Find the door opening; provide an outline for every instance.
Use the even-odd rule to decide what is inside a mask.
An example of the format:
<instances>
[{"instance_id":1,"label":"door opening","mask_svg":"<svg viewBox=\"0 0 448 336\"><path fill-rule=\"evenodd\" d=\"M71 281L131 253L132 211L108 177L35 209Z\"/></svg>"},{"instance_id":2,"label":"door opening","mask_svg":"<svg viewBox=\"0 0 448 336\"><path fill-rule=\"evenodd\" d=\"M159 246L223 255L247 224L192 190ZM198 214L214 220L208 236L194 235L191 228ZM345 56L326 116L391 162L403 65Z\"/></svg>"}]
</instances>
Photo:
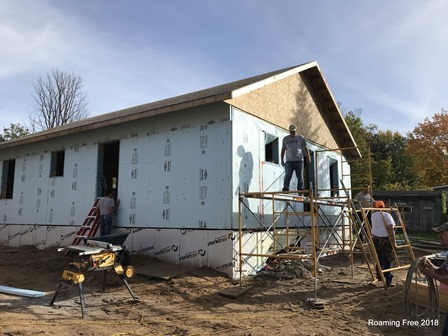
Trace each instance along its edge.
<instances>
[{"instance_id":1,"label":"door opening","mask_svg":"<svg viewBox=\"0 0 448 336\"><path fill-rule=\"evenodd\" d=\"M118 184L119 162L119 140L114 142L99 144L98 153L98 160L97 183L97 197L102 197L107 189L113 190L115 196L117 194Z\"/></svg>"},{"instance_id":2,"label":"door opening","mask_svg":"<svg viewBox=\"0 0 448 336\"><path fill-rule=\"evenodd\" d=\"M314 166L315 162L315 158L314 151L310 150L311 162L304 165L304 189L309 189L311 183L312 189L313 190L310 190L316 198L316 188L315 183L316 180Z\"/></svg>"}]
</instances>

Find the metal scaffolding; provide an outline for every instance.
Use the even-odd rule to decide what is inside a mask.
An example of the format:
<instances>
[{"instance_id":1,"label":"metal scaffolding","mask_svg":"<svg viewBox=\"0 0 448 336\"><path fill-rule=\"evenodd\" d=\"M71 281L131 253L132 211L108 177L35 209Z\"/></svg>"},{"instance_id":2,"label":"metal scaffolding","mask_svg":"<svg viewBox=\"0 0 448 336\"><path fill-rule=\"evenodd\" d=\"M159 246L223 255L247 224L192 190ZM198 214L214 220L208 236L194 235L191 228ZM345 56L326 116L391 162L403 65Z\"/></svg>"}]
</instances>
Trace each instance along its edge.
<instances>
[{"instance_id":1,"label":"metal scaffolding","mask_svg":"<svg viewBox=\"0 0 448 336\"><path fill-rule=\"evenodd\" d=\"M321 189L317 176L314 187L310 182L309 189L296 191L266 192L248 192L239 194L238 218L239 224L239 263L240 285L243 277L243 264L255 273L261 269L268 259L308 260L311 262L315 296L313 300L317 303L317 290L319 259L324 256L341 252L347 255L354 275L353 258L355 251L362 251L372 277L372 281L376 281L378 273L385 284L384 278L371 238L367 213L376 209L362 209L357 213L351 194L357 189L345 188L344 181L350 174L344 170L345 165L350 163L342 154L343 149L329 149L315 152L315 171L317 171L320 157L328 159L328 155L321 155L329 151L333 153L338 152L341 156L341 177L336 186L329 189ZM372 188L370 150L367 159L355 159L363 161L366 168L366 173L361 179ZM410 258L414 257L406 235L405 244L399 248L410 250ZM399 228L406 234L403 220L399 216ZM400 265L396 254L395 254L399 269L410 266ZM361 235L368 238L367 244L360 239ZM251 245L248 238L244 239L244 235L253 237ZM253 257L256 261L250 266ZM388 209L395 212L395 208Z\"/></svg>"},{"instance_id":2,"label":"metal scaffolding","mask_svg":"<svg viewBox=\"0 0 448 336\"><path fill-rule=\"evenodd\" d=\"M309 189L297 191L261 192L239 193L239 264L240 278L243 278L243 263L247 263L251 257L266 258L301 259L310 259L313 264L313 276L317 276L318 261L320 257L335 251L346 251L353 252L356 237L352 236L353 227L350 215L352 209L351 194L342 190L346 190L342 180L351 174L344 171L344 166L349 163L342 153L346 150L357 149L353 148L323 149L314 152L314 171L318 171L319 166L323 160L328 160L330 151L333 155L340 155L341 182L337 181L337 185L326 189L321 187L324 183L320 183L316 173L315 185L309 183ZM244 245L243 234L247 232L258 235L255 245L248 248ZM243 209L247 212L251 218L243 218ZM262 244L266 241L271 241L272 245L268 247ZM370 186L372 182L370 174L367 174ZM370 173L370 156L367 167ZM256 272L258 263L252 269Z\"/></svg>"},{"instance_id":3,"label":"metal scaffolding","mask_svg":"<svg viewBox=\"0 0 448 336\"><path fill-rule=\"evenodd\" d=\"M295 192L284 192L250 193L239 194L239 261L240 285L242 285L243 274L243 264L250 264L250 258L256 257L257 262L252 268L255 273L261 262L270 258L285 259L309 260L312 265L312 274L314 282L314 297L308 300L315 305L318 305L317 291L319 259L329 254L334 254L338 251L346 251L350 244L351 235L347 230L347 224L350 227L347 217L350 211L347 200L342 198L314 198L311 186L310 190L301 190L299 195ZM244 234L255 235L255 244L249 247L244 245ZM257 210L262 203L263 214L251 209L251 200L257 200ZM243 218L243 207L250 214L250 218ZM332 209L337 209L336 214L329 215L328 207ZM269 207L271 213L266 213Z\"/></svg>"}]
</instances>

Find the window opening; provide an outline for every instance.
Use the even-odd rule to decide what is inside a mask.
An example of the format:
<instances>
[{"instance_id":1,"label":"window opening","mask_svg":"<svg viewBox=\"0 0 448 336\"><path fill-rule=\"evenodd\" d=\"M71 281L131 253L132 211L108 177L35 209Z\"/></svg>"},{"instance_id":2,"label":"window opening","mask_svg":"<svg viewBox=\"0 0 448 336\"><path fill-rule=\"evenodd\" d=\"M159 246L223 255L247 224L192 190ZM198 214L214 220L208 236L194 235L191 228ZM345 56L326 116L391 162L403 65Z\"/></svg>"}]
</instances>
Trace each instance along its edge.
<instances>
[{"instance_id":1,"label":"window opening","mask_svg":"<svg viewBox=\"0 0 448 336\"><path fill-rule=\"evenodd\" d=\"M56 177L63 176L64 170L65 152L66 151L62 150L60 151L56 151L51 153L51 164L50 177Z\"/></svg>"},{"instance_id":2,"label":"window opening","mask_svg":"<svg viewBox=\"0 0 448 336\"><path fill-rule=\"evenodd\" d=\"M15 160L5 160L4 162L3 160L2 172L2 176L0 190L0 199L13 199L14 180L15 164Z\"/></svg>"},{"instance_id":3,"label":"window opening","mask_svg":"<svg viewBox=\"0 0 448 336\"><path fill-rule=\"evenodd\" d=\"M403 212L406 216L408 214L413 214L413 207L411 206L403 206Z\"/></svg>"},{"instance_id":4,"label":"window opening","mask_svg":"<svg viewBox=\"0 0 448 336\"><path fill-rule=\"evenodd\" d=\"M265 133L265 161L274 163L279 164L279 141L278 137L267 133Z\"/></svg>"},{"instance_id":5,"label":"window opening","mask_svg":"<svg viewBox=\"0 0 448 336\"><path fill-rule=\"evenodd\" d=\"M338 170L338 161L332 158L329 158L329 165L330 185L331 190L332 188L331 196L339 196L335 194L338 192L339 186L339 180L338 175L339 177Z\"/></svg>"}]
</instances>

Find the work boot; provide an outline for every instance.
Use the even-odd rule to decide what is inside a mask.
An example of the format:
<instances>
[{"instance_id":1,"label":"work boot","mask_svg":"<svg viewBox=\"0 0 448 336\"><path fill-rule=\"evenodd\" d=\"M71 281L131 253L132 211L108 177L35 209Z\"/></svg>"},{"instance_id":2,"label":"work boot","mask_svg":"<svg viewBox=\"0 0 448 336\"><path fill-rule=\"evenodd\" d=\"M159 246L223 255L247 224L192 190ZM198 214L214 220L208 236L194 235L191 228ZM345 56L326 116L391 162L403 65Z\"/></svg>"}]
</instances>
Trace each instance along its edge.
<instances>
[{"instance_id":1,"label":"work boot","mask_svg":"<svg viewBox=\"0 0 448 336\"><path fill-rule=\"evenodd\" d=\"M397 285L391 282L387 282L386 284L386 288L394 287Z\"/></svg>"}]
</instances>

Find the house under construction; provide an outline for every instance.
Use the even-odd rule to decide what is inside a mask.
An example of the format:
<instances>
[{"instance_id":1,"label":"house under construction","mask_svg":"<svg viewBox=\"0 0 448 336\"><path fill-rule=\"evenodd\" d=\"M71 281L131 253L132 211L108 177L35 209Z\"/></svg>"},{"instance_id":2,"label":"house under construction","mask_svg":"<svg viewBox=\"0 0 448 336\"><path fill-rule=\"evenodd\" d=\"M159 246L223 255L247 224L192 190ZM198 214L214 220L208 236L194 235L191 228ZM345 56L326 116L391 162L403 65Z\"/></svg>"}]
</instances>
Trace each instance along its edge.
<instances>
[{"instance_id":1,"label":"house under construction","mask_svg":"<svg viewBox=\"0 0 448 336\"><path fill-rule=\"evenodd\" d=\"M350 190L350 160L361 158L358 149L317 63L311 62L195 92L94 117L16 139L0 143L1 190L0 195L0 244L10 246L33 245L42 248L72 245L96 201L107 188L113 188L121 202L115 221L115 230L130 233L125 243L133 253L147 254L169 262L212 267L234 278L256 271L266 260L264 253L240 259L242 249L253 251L256 246L277 250L276 239L269 238L259 245L260 220L249 219L253 213L264 222L279 208L287 206L292 195L284 195L282 199L268 200L255 197L249 200L250 208L241 205L241 195L276 193L281 190L284 174L280 161L281 142L290 123L298 125L298 132L307 138L312 160L305 170L307 197L331 203L320 204L319 226L324 236L329 229L336 243L339 239L334 230L344 239L342 207L337 200L343 184ZM285 212L273 221L284 226L310 223L315 213L306 208L306 202L295 202L293 213L303 213L293 219ZM295 239L295 247L305 249L313 239Z\"/></svg>"}]
</instances>

